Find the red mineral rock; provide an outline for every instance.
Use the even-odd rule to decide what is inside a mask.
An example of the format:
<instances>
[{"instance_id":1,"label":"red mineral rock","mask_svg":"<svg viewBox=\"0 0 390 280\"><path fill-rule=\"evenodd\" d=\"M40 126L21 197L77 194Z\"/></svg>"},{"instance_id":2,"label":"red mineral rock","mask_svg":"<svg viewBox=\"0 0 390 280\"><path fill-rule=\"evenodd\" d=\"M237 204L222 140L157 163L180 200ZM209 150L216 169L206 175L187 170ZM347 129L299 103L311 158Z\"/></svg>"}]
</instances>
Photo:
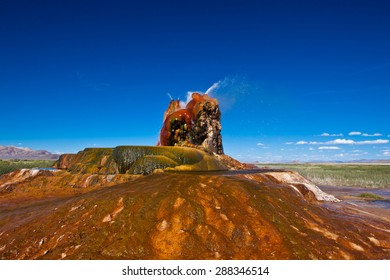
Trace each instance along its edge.
<instances>
[{"instance_id":1,"label":"red mineral rock","mask_svg":"<svg viewBox=\"0 0 390 280\"><path fill-rule=\"evenodd\" d=\"M164 120L162 128L160 132L160 138L159 145L164 146L169 146L180 145L184 146L188 145L194 147L199 147L211 153L219 154L223 154L223 150L221 130L221 115L218 103L216 99L210 97L206 94L202 95L196 92L192 94L192 100L189 101L185 108L178 107L179 101L171 101L164 115Z\"/></svg>"}]
</instances>

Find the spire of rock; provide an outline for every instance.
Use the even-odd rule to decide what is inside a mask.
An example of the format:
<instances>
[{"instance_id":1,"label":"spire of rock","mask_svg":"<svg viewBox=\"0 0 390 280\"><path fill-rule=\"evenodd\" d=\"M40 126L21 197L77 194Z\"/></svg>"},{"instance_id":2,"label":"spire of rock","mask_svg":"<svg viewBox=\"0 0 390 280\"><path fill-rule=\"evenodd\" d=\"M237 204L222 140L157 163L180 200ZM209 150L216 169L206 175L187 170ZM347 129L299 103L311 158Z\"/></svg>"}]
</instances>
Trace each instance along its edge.
<instances>
[{"instance_id":1,"label":"spire of rock","mask_svg":"<svg viewBox=\"0 0 390 280\"><path fill-rule=\"evenodd\" d=\"M194 146L215 154L223 154L223 150L221 130L222 130L221 121L221 114L217 99L210 97L206 94L195 93L192 94L192 100L188 102L185 108L181 108L178 101L171 101L164 115L164 121L161 129L159 145L164 146L172 146L176 145L185 146Z\"/></svg>"}]
</instances>

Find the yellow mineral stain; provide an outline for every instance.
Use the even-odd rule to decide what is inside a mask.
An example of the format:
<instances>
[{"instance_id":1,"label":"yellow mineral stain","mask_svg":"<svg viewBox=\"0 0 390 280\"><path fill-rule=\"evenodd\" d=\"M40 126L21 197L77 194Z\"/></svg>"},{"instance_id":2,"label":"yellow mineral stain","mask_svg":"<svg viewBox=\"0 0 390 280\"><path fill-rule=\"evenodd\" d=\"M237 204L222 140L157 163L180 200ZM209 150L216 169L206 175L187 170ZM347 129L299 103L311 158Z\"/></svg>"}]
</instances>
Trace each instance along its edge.
<instances>
[{"instance_id":1,"label":"yellow mineral stain","mask_svg":"<svg viewBox=\"0 0 390 280\"><path fill-rule=\"evenodd\" d=\"M220 216L224 221L228 221L229 220L227 216L226 215L221 213Z\"/></svg>"},{"instance_id":2,"label":"yellow mineral stain","mask_svg":"<svg viewBox=\"0 0 390 280\"><path fill-rule=\"evenodd\" d=\"M349 242L350 246L355 250L363 252L364 250L365 252L364 248L363 248L360 246L352 242Z\"/></svg>"},{"instance_id":3,"label":"yellow mineral stain","mask_svg":"<svg viewBox=\"0 0 390 280\"><path fill-rule=\"evenodd\" d=\"M376 238L372 237L368 237L368 238L374 245L379 246L380 246L380 240L379 242Z\"/></svg>"},{"instance_id":4,"label":"yellow mineral stain","mask_svg":"<svg viewBox=\"0 0 390 280\"><path fill-rule=\"evenodd\" d=\"M339 252L343 258L343 259L350 260L351 258L351 256L347 253L341 250L339 250Z\"/></svg>"},{"instance_id":5,"label":"yellow mineral stain","mask_svg":"<svg viewBox=\"0 0 390 280\"><path fill-rule=\"evenodd\" d=\"M296 227L292 225L289 226L293 229L299 234L303 236L307 236L307 234L302 232Z\"/></svg>"},{"instance_id":6,"label":"yellow mineral stain","mask_svg":"<svg viewBox=\"0 0 390 280\"><path fill-rule=\"evenodd\" d=\"M112 214L109 214L105 216L102 221L103 223L108 222L110 222L112 220L111 215Z\"/></svg>"},{"instance_id":7,"label":"yellow mineral stain","mask_svg":"<svg viewBox=\"0 0 390 280\"><path fill-rule=\"evenodd\" d=\"M164 231L169 225L169 223L165 220L162 221L162 222L157 225L157 229L160 231Z\"/></svg>"},{"instance_id":8,"label":"yellow mineral stain","mask_svg":"<svg viewBox=\"0 0 390 280\"><path fill-rule=\"evenodd\" d=\"M178 197L175 202L173 206L175 208L173 209L178 209L185 201L185 199L181 197Z\"/></svg>"},{"instance_id":9,"label":"yellow mineral stain","mask_svg":"<svg viewBox=\"0 0 390 280\"><path fill-rule=\"evenodd\" d=\"M122 197L118 200L117 205L117 206L112 213L105 216L102 221L103 223L107 222L111 222L122 210L123 212L124 207L123 202L123 197Z\"/></svg>"}]
</instances>

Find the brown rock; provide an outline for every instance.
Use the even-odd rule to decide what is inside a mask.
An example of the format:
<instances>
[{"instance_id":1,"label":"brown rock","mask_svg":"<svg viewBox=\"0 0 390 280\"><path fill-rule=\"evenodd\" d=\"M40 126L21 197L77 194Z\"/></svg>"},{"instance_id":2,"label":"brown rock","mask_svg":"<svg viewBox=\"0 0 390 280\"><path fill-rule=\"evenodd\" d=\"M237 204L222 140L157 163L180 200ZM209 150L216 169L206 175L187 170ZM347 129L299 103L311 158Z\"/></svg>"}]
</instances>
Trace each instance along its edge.
<instances>
[{"instance_id":1,"label":"brown rock","mask_svg":"<svg viewBox=\"0 0 390 280\"><path fill-rule=\"evenodd\" d=\"M4 244L0 249L0 259L211 259L390 259L390 226L388 220L365 213L358 208L343 203L319 202L314 195L307 197L308 188L303 192L295 186L300 180L298 175L263 171L263 173L228 172L224 175L202 174L181 174L167 173L133 177L125 174L130 182L108 187L86 186L78 195L56 196L53 191L51 199L44 198L31 200L8 206L3 204L0 195L0 244ZM55 175L50 178L49 185L60 184L61 180ZM38 175L31 184L19 185L30 189L37 185ZM81 176L61 171L62 177L69 176ZM73 190L65 185L65 189ZM302 181L302 186L308 182Z\"/></svg>"}]
</instances>

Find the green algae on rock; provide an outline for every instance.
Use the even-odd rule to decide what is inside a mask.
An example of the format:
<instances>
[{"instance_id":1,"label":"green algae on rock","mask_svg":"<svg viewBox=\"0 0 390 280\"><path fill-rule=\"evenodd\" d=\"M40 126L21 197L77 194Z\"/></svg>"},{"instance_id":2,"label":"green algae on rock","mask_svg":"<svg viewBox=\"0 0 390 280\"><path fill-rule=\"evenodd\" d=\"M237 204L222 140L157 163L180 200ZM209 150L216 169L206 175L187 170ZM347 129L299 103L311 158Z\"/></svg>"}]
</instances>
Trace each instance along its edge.
<instances>
[{"instance_id":1,"label":"green algae on rock","mask_svg":"<svg viewBox=\"0 0 390 280\"><path fill-rule=\"evenodd\" d=\"M143 146L119 146L115 148L88 148L76 154L63 154L53 167L60 169L65 169L73 173L115 174L149 174L158 169L163 170L208 171L213 171L228 170L227 166L219 159L203 151L194 148L184 147L165 147Z\"/></svg>"},{"instance_id":2,"label":"green algae on rock","mask_svg":"<svg viewBox=\"0 0 390 280\"><path fill-rule=\"evenodd\" d=\"M112 157L113 148L87 148L75 154L64 154L60 156L59 160L55 163L53 167L60 169L65 169L73 173L85 173L108 174L116 174L117 167Z\"/></svg>"},{"instance_id":3,"label":"green algae on rock","mask_svg":"<svg viewBox=\"0 0 390 280\"><path fill-rule=\"evenodd\" d=\"M148 174L153 172L154 170L159 169L164 169L177 166L178 164L177 162L163 155L146 155L136 160L130 168L126 172L126 173L133 174Z\"/></svg>"},{"instance_id":4,"label":"green algae on rock","mask_svg":"<svg viewBox=\"0 0 390 280\"><path fill-rule=\"evenodd\" d=\"M114 149L113 156L114 159L117 164L119 173L142 174L148 174L157 169L161 169L199 171L210 171L227 170L226 166L215 158L207 153L194 148L180 147L160 147L138 146L119 146Z\"/></svg>"}]
</instances>

